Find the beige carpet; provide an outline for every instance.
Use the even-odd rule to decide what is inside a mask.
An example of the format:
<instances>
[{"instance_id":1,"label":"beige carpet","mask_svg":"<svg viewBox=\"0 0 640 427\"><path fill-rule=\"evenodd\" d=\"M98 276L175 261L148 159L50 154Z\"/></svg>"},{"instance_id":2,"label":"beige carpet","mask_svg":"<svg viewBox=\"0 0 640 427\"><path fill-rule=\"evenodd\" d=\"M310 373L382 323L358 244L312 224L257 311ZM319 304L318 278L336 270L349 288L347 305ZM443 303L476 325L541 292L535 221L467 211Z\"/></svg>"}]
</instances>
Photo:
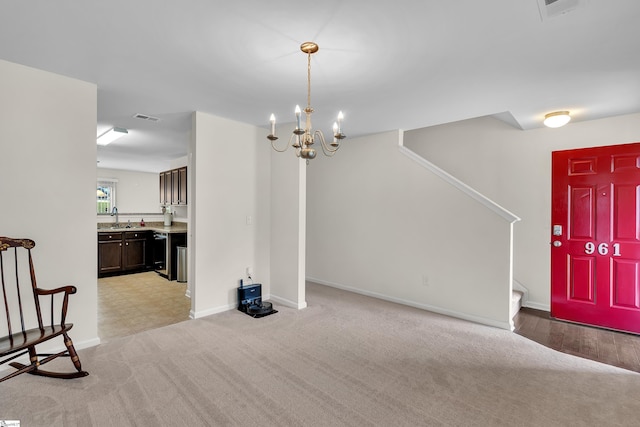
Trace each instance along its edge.
<instances>
[{"instance_id":1,"label":"beige carpet","mask_svg":"<svg viewBox=\"0 0 640 427\"><path fill-rule=\"evenodd\" d=\"M640 421L640 374L556 352L508 331L473 324L317 285L308 285L307 297L309 308L299 311L276 305L280 313L257 320L235 310L118 339L80 352L83 365L91 374L83 379L64 381L23 375L0 385L0 419L20 419L24 426L343 426L473 425L478 426L579 426L638 425Z\"/></svg>"}]
</instances>

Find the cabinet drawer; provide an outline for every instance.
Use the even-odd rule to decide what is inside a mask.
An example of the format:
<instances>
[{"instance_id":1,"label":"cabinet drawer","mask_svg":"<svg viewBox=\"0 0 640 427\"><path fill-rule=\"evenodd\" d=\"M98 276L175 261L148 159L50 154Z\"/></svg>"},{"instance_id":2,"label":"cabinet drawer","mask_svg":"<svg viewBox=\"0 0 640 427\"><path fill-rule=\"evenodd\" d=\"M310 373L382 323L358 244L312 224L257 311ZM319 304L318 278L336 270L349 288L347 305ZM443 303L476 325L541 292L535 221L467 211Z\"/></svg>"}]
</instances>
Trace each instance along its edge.
<instances>
[{"instance_id":1,"label":"cabinet drawer","mask_svg":"<svg viewBox=\"0 0 640 427\"><path fill-rule=\"evenodd\" d=\"M126 231L128 232L124 232L124 238L127 239L142 239L147 237L147 231Z\"/></svg>"},{"instance_id":2,"label":"cabinet drawer","mask_svg":"<svg viewBox=\"0 0 640 427\"><path fill-rule=\"evenodd\" d=\"M98 233L98 241L113 241L122 240L123 234L122 232L118 232L116 233Z\"/></svg>"}]
</instances>

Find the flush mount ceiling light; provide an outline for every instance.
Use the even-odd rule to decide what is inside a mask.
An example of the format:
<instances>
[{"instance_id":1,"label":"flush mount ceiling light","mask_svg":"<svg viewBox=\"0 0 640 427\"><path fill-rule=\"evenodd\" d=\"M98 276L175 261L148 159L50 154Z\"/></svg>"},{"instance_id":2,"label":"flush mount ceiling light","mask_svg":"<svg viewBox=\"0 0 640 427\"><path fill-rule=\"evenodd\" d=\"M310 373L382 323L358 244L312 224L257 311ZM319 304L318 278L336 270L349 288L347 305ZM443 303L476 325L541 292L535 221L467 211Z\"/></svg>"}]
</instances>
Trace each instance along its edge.
<instances>
[{"instance_id":1,"label":"flush mount ceiling light","mask_svg":"<svg viewBox=\"0 0 640 427\"><path fill-rule=\"evenodd\" d=\"M128 130L123 128L115 127L100 135L97 139L97 145L107 145L123 136L128 134Z\"/></svg>"},{"instance_id":2,"label":"flush mount ceiling light","mask_svg":"<svg viewBox=\"0 0 640 427\"><path fill-rule=\"evenodd\" d=\"M307 106L304 110L306 118L306 123L304 129L301 126L301 108L297 105L295 109L296 123L296 127L291 136L288 144L281 148L276 147L275 142L278 138L276 135L275 125L276 119L272 113L270 117L271 132L267 137L271 142L272 147L275 151L282 152L286 151L289 146L294 147L296 156L309 160L316 157L316 151L312 146L317 138L320 142L323 153L327 156L333 156L339 148L339 142L346 137L341 130L343 114L340 110L336 121L333 125L333 141L328 144L325 140L323 133L319 130L312 131L311 119L311 115L314 111L310 104L311 94L311 79L310 75L311 71L311 55L317 52L319 48L317 44L313 42L305 42L300 47L301 51L308 55L307 80L308 86L307 97Z\"/></svg>"},{"instance_id":3,"label":"flush mount ceiling light","mask_svg":"<svg viewBox=\"0 0 640 427\"><path fill-rule=\"evenodd\" d=\"M561 127L567 124L571 119L569 111L558 111L550 113L545 114L544 125L551 128L556 128Z\"/></svg>"}]
</instances>

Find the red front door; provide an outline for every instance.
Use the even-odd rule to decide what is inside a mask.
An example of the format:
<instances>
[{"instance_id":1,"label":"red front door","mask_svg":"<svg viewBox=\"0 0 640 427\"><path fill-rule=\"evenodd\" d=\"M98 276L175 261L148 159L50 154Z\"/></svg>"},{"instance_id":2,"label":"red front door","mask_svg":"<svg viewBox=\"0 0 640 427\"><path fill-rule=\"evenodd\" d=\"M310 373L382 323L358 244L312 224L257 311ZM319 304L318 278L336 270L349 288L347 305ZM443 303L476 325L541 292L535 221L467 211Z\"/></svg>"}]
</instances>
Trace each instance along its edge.
<instances>
[{"instance_id":1,"label":"red front door","mask_svg":"<svg viewBox=\"0 0 640 427\"><path fill-rule=\"evenodd\" d=\"M631 332L640 333L640 143L552 152L551 292L551 314L554 318Z\"/></svg>"}]
</instances>

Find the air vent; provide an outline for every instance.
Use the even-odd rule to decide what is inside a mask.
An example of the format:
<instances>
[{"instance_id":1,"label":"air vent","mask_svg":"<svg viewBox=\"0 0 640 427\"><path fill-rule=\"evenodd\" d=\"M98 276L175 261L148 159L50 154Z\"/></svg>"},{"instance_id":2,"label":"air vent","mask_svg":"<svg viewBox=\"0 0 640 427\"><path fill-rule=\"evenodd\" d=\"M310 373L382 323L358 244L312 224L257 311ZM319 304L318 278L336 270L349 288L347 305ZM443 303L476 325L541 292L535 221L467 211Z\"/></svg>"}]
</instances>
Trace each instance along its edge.
<instances>
[{"instance_id":1,"label":"air vent","mask_svg":"<svg viewBox=\"0 0 640 427\"><path fill-rule=\"evenodd\" d=\"M554 18L585 7L589 0L538 0L538 3L540 14L542 21L552 18Z\"/></svg>"},{"instance_id":2,"label":"air vent","mask_svg":"<svg viewBox=\"0 0 640 427\"><path fill-rule=\"evenodd\" d=\"M133 116L133 117L139 119L154 122L158 122L162 119L155 117L139 113L138 113Z\"/></svg>"}]
</instances>

